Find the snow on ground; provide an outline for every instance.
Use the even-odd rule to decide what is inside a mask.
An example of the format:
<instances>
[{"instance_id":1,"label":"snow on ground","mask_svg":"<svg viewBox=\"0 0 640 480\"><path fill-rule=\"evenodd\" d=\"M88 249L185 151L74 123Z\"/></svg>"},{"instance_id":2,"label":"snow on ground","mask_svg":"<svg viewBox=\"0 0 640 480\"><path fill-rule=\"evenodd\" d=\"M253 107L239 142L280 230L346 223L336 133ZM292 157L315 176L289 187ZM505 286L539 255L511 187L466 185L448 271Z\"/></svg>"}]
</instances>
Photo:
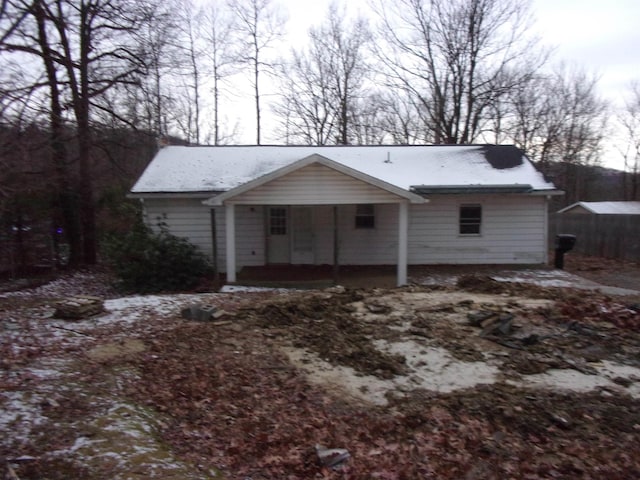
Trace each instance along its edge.
<instances>
[{"instance_id":1,"label":"snow on ground","mask_svg":"<svg viewBox=\"0 0 640 480\"><path fill-rule=\"evenodd\" d=\"M412 340L404 340L400 342L377 341L377 345L380 350L404 355L411 373L405 376L396 376L390 379L383 379L370 375L364 375L350 367L332 365L307 350L294 348L282 348L290 361L307 374L310 381L346 393L349 397L356 398L378 405L387 405L389 394L405 392L416 389L445 393L471 388L480 385L490 385L504 380L500 374L500 360L489 356L486 361L469 362L454 358L447 349ZM625 392L635 398L640 398L640 368L609 361L603 361L594 365L595 373L590 375L571 369L552 369L540 374L525 375L517 379L506 379L507 383L523 388L563 391L584 392L592 391L603 387L624 394ZM614 380L619 377L636 379L628 388L621 387Z\"/></svg>"},{"instance_id":2,"label":"snow on ground","mask_svg":"<svg viewBox=\"0 0 640 480\"><path fill-rule=\"evenodd\" d=\"M602 285L566 271L557 269L550 270L544 269L534 269L512 270L506 269L493 273L488 274L493 280L504 282L515 282L532 284L543 287L560 288L572 288L588 290L599 290L604 293L618 295L636 295L640 292L634 290ZM433 285L454 286L461 275L455 274L439 274L435 273L424 277L418 277L411 279L414 283L428 286Z\"/></svg>"},{"instance_id":3,"label":"snow on ground","mask_svg":"<svg viewBox=\"0 0 640 480\"><path fill-rule=\"evenodd\" d=\"M0 393L0 432L10 432L12 442L27 443L34 431L47 422L46 407L56 403L57 396L75 388L73 362L105 342L125 338L144 340L145 328L162 323L173 324L180 319L180 309L192 303L215 304L233 296L275 290L227 285L220 293L130 296L105 300L105 314L72 323L54 319L52 306L27 307L0 313L1 344L12 359L28 353L29 361L1 371L3 383L10 386ZM386 380L360 373L349 367L332 365L308 351L294 348L283 348L293 365L310 374L310 380L375 404L387 404L387 394L421 388L433 391L447 392L505 380L499 374L501 357L488 355L485 361L465 361L455 358L446 348L403 337L401 341L379 340L376 345L380 350L404 355L411 373ZM106 406L102 414L86 420L100 435L87 437L81 428L68 447L49 454L82 458L87 465L112 455L120 463L142 465L148 475L175 470L179 477L182 467L154 438L157 419L143 409L114 398L100 398ZM595 373L590 375L569 369L550 369L543 373L507 379L508 383L530 389L547 389L585 392L603 388L626 393L640 399L640 369L608 360L592 364ZM496 280L529 283L549 287L594 288L598 285L561 270L512 270L491 277ZM95 280L88 274L79 273L71 280L65 278L34 289L0 294L0 298L54 297L74 291L74 286L85 281L90 285ZM454 285L458 277L454 274L418 279L423 284ZM434 293L416 293L416 298L430 296L429 303L455 302L460 292L449 292L451 299ZM620 378L631 379L631 384L625 388L615 381ZM83 347L79 358L67 353ZM186 472L182 478L196 478ZM127 451L126 444L136 447ZM275 289L280 294L287 290Z\"/></svg>"},{"instance_id":4,"label":"snow on ground","mask_svg":"<svg viewBox=\"0 0 640 480\"><path fill-rule=\"evenodd\" d=\"M201 479L215 476L215 471L209 474L193 472L192 468L176 460L166 445L159 440L157 424L160 420L158 414L120 400L117 385L105 389L78 374L77 362L101 362L116 354L138 353L146 348L141 339L149 329L182 321L179 310L188 304L213 302L226 295L210 294L167 295L128 296L105 301L105 313L80 321L67 321L53 318L54 306L19 307L8 315L0 311L0 346L5 353L0 378L4 391L0 392L0 432L5 432L3 443L10 442L17 456L46 429L56 428L56 417L51 417L51 411L65 407L70 398L90 402L92 411L75 419L71 425L64 424L77 436L67 438L59 450L45 452L43 457L69 459L93 471L98 471L106 465L116 466L113 478L131 478L128 472L136 471L140 478L168 478ZM75 290L80 275L70 282L58 282L22 292L14 292L14 298L55 295ZM135 375L135 372L121 372L117 375Z\"/></svg>"}]
</instances>

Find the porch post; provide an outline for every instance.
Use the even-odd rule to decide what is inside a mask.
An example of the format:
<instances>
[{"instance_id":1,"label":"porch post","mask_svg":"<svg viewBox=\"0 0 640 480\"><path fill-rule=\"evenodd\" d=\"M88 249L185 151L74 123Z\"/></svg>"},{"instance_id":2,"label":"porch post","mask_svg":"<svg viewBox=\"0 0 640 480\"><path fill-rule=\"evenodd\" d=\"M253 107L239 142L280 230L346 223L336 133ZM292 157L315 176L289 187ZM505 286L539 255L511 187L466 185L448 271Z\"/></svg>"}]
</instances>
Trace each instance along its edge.
<instances>
[{"instance_id":1,"label":"porch post","mask_svg":"<svg viewBox=\"0 0 640 480\"><path fill-rule=\"evenodd\" d=\"M226 280L228 283L232 283L236 282L236 249L235 226L235 205L228 203L225 206L226 241Z\"/></svg>"},{"instance_id":2,"label":"porch post","mask_svg":"<svg viewBox=\"0 0 640 480\"><path fill-rule=\"evenodd\" d=\"M397 272L397 286L407 285L407 273L408 251L408 209L409 205L407 201L401 201L399 204L398 227L398 249Z\"/></svg>"}]
</instances>

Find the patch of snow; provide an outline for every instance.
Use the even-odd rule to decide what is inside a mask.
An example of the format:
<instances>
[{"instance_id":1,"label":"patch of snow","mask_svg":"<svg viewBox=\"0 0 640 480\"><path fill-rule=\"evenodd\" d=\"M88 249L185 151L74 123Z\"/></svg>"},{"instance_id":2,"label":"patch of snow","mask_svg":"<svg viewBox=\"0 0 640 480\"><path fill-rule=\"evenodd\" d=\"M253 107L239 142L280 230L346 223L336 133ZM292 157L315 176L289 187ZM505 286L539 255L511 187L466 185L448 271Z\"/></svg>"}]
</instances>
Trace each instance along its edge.
<instances>
[{"instance_id":1,"label":"patch of snow","mask_svg":"<svg viewBox=\"0 0 640 480\"><path fill-rule=\"evenodd\" d=\"M455 359L446 349L435 347L427 347L411 341L389 343L384 341L375 342L379 349L392 353L403 354L412 373L406 376L399 376L386 380L370 375L364 375L347 366L334 366L305 350L285 347L284 351L292 362L308 374L310 381L339 389L351 396L362 399L377 405L387 405L387 393L412 390L419 388L446 393L479 385L495 383L499 369L484 362L466 362Z\"/></svg>"},{"instance_id":2,"label":"patch of snow","mask_svg":"<svg viewBox=\"0 0 640 480\"><path fill-rule=\"evenodd\" d=\"M291 291L297 291L294 289L279 288L261 287L248 286L234 285L225 285L220 288L219 293L249 293L270 292L285 293Z\"/></svg>"},{"instance_id":3,"label":"patch of snow","mask_svg":"<svg viewBox=\"0 0 640 480\"><path fill-rule=\"evenodd\" d=\"M453 391L472 387L483 384L494 384L500 371L496 366L483 362L468 362L455 359L445 348L430 346L425 346L411 340L389 343L385 341L379 341L375 343L379 349L390 353L404 355L406 362L412 372L408 380L413 388L422 388L443 393L448 393Z\"/></svg>"},{"instance_id":4,"label":"patch of snow","mask_svg":"<svg viewBox=\"0 0 640 480\"><path fill-rule=\"evenodd\" d=\"M73 274L65 275L45 284L35 288L29 288L21 290L5 292L0 294L0 298L24 298L33 296L48 297L63 297L81 294L88 295L102 295L102 290L105 290L104 283L106 282L99 275L91 272L74 272Z\"/></svg>"},{"instance_id":5,"label":"patch of snow","mask_svg":"<svg viewBox=\"0 0 640 480\"><path fill-rule=\"evenodd\" d=\"M351 367L343 366L334 366L308 351L291 347L283 348L290 361L307 374L309 380L326 388L337 390L352 397L365 400L377 405L387 405L387 393L423 389L443 393L451 392L484 384L493 384L501 378L499 364L499 360L468 362L454 358L447 349L435 346L427 346L411 340L392 342L379 340L374 343L382 351L403 355L410 370L408 375L395 377L387 380L370 375L362 375ZM518 380L507 380L507 383L524 388L535 389L563 390L575 392L588 392L601 387L640 398L640 368L619 364L609 361L603 361L593 367L598 371L596 375L587 375L572 369L552 369L540 374L527 375ZM627 379L632 382L626 388L612 381L618 377Z\"/></svg>"},{"instance_id":6,"label":"patch of snow","mask_svg":"<svg viewBox=\"0 0 640 480\"><path fill-rule=\"evenodd\" d=\"M132 308L140 309L141 308L151 309L153 313L164 314L169 313L175 306L190 302L194 303L201 302L204 297L209 297L216 294L176 294L174 295L148 295L123 297L105 301L105 308L110 312L115 313Z\"/></svg>"},{"instance_id":7,"label":"patch of snow","mask_svg":"<svg viewBox=\"0 0 640 480\"><path fill-rule=\"evenodd\" d=\"M32 367L25 370L41 380L52 380L58 378L63 375L60 370L44 368L38 368Z\"/></svg>"},{"instance_id":8,"label":"patch of snow","mask_svg":"<svg viewBox=\"0 0 640 480\"><path fill-rule=\"evenodd\" d=\"M30 392L20 391L9 391L5 392L0 392L0 432L11 433L12 441L27 442L34 427L41 425L47 420L42 414L42 405L46 396Z\"/></svg>"},{"instance_id":9,"label":"patch of snow","mask_svg":"<svg viewBox=\"0 0 640 480\"><path fill-rule=\"evenodd\" d=\"M623 393L627 393L635 398L640 398L640 369L632 366L618 364L610 361L602 361L601 363L593 365L598 373L594 375L588 375L572 369L551 369L543 373L524 376L522 380L514 382L510 382L526 388L542 388L556 390L565 390L575 392L588 392L600 388L605 388ZM627 387L623 387L612 380L618 377L629 379L632 383Z\"/></svg>"}]
</instances>

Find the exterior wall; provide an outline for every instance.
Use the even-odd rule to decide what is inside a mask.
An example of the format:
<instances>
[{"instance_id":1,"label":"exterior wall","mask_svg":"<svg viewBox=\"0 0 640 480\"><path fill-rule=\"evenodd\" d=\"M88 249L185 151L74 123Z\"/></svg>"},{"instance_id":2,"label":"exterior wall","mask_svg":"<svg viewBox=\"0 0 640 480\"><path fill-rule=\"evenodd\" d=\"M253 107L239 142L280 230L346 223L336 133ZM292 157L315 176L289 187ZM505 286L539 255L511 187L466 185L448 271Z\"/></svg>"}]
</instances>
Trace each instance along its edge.
<instances>
[{"instance_id":1,"label":"exterior wall","mask_svg":"<svg viewBox=\"0 0 640 480\"><path fill-rule=\"evenodd\" d=\"M397 219L399 208L397 204L375 204L375 229L361 229L355 228L355 217L356 209L355 205L343 206L339 208L339 263L345 265L392 265L397 262L398 250L398 223Z\"/></svg>"},{"instance_id":2,"label":"exterior wall","mask_svg":"<svg viewBox=\"0 0 640 480\"><path fill-rule=\"evenodd\" d=\"M263 206L250 206L238 205L235 207L236 227L236 263L238 270L244 266L257 266L266 264L266 254L265 249L266 245L264 216L265 218L265 210ZM221 209L221 219L224 223L224 209ZM224 256L224 251L218 253ZM223 266L225 261L223 257L222 264ZM224 224L222 228L224 231Z\"/></svg>"},{"instance_id":3,"label":"exterior wall","mask_svg":"<svg viewBox=\"0 0 640 480\"><path fill-rule=\"evenodd\" d=\"M339 263L345 265L395 264L397 256L397 205L387 204L375 205L375 229L355 229L355 205L342 205L338 207L339 249ZM265 219L266 215L265 206L236 206L237 268L244 266L265 265L266 259ZM312 206L313 243L314 257L313 263L317 265L333 264L334 253L333 218L333 206ZM223 223L218 229L224 229L224 209L217 209L217 224ZM218 256L224 265L223 254L219 252Z\"/></svg>"},{"instance_id":4,"label":"exterior wall","mask_svg":"<svg viewBox=\"0 0 640 480\"><path fill-rule=\"evenodd\" d=\"M145 222L155 230L159 230L158 224L163 223L167 225L170 233L177 236L186 238L208 256L212 256L212 237L210 217L210 208L201 204L203 199L193 198L186 199L180 198L146 198L144 202L144 210Z\"/></svg>"},{"instance_id":5,"label":"exterior wall","mask_svg":"<svg viewBox=\"0 0 640 480\"><path fill-rule=\"evenodd\" d=\"M409 231L409 264L526 264L545 263L547 251L546 224L546 202L544 196L490 195L432 195L429 203L410 206ZM355 229L355 205L339 205L338 210L339 240L339 262L343 265L389 265L397 263L398 247L398 204L375 204L375 229ZM160 221L166 223L173 234L184 237L200 248L206 255L211 256L213 248L210 218L212 208L202 205L202 199L154 199L144 201L147 224L154 226ZM266 208L262 205L236 205L236 237L237 267L265 265L266 261L265 214ZM333 205L318 205L313 207L314 264L333 264ZM461 236L458 232L460 204L482 204L482 219L481 234L477 236ZM225 207L215 207L218 267L225 272Z\"/></svg>"},{"instance_id":6,"label":"exterior wall","mask_svg":"<svg viewBox=\"0 0 640 480\"><path fill-rule=\"evenodd\" d=\"M411 205L410 210L409 241L409 264L525 264L545 263L547 253L546 224L546 202L543 196L490 195L480 196L456 195L446 196L430 196L430 202L423 205ZM476 236L464 236L458 234L459 208L461 204L482 204L482 217L481 234Z\"/></svg>"}]
</instances>

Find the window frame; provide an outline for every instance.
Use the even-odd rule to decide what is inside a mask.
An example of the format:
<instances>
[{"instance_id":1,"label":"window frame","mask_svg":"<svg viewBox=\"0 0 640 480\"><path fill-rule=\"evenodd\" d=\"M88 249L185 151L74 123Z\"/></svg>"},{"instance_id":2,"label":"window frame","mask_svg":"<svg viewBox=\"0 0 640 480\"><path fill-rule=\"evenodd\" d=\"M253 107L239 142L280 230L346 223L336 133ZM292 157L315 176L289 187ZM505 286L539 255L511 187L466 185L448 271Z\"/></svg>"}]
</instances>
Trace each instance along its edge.
<instances>
[{"instance_id":1,"label":"window frame","mask_svg":"<svg viewBox=\"0 0 640 480\"><path fill-rule=\"evenodd\" d=\"M473 236L482 236L482 231L483 218L482 211L483 209L481 204L477 203L467 203L459 205L458 214L458 235L466 237ZM472 209L477 210L477 215L471 215L468 211ZM463 212L466 208L467 212ZM472 230L474 231L467 231Z\"/></svg>"},{"instance_id":2,"label":"window frame","mask_svg":"<svg viewBox=\"0 0 640 480\"><path fill-rule=\"evenodd\" d=\"M356 204L354 219L354 228L358 230L371 230L376 228L376 210L374 204ZM365 211L361 211L364 209Z\"/></svg>"},{"instance_id":3,"label":"window frame","mask_svg":"<svg viewBox=\"0 0 640 480\"><path fill-rule=\"evenodd\" d=\"M287 207L269 207L269 213L268 236L285 236L289 234L288 219L288 214Z\"/></svg>"}]
</instances>

